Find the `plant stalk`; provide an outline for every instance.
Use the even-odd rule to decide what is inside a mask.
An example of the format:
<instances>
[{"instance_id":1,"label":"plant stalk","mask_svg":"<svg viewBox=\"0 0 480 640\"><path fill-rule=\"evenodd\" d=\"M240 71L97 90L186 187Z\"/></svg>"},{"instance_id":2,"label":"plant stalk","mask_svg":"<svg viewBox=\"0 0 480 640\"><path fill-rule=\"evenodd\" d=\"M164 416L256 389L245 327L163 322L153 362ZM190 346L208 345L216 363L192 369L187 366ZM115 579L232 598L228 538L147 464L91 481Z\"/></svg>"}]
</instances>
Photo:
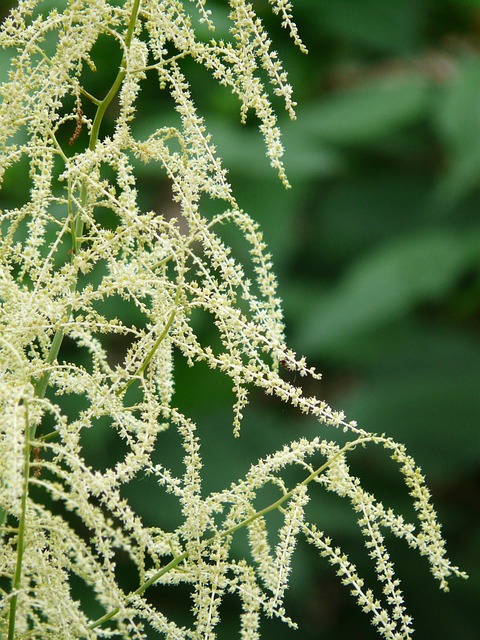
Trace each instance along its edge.
<instances>
[{"instance_id":1,"label":"plant stalk","mask_svg":"<svg viewBox=\"0 0 480 640\"><path fill-rule=\"evenodd\" d=\"M99 131L106 111L118 92L126 75L126 58L124 54L117 75L110 89L104 99L99 101L91 130L88 149L93 151L98 141ZM80 206L72 222L72 262L78 254L81 248L84 225L84 221L81 215L81 211L86 204L88 196L85 180L81 186L80 197ZM51 365L56 361L62 344L65 331L61 326L55 333L46 362L47 367ZM130 46L140 6L140 0L135 0L133 5L125 39L125 46L127 50ZM35 383L35 395L39 398L43 398L48 387L51 372L47 369ZM71 316L71 305L67 307L66 323ZM76 287L77 280L72 285L73 291ZM71 201L69 197L69 208Z\"/></svg>"},{"instance_id":2,"label":"plant stalk","mask_svg":"<svg viewBox=\"0 0 480 640\"><path fill-rule=\"evenodd\" d=\"M25 544L25 537L30 468L31 443L35 437L36 426L30 428L28 414L28 405L25 403L25 443L23 477L23 484L17 542L17 554L15 570L12 580L12 593L10 601L7 640L14 640L18 597L22 580L22 567ZM119 90L126 74L126 57L124 53L115 81L104 99L99 102L91 131L88 149L93 151L97 144L100 127L107 109ZM43 398L47 390L51 374L49 368L57 359L65 334L65 329L61 326L54 335L46 361L46 369L34 384L34 393L37 398ZM87 202L88 196L87 186L84 180L80 192L80 205L72 220L72 262L78 254L81 248L84 223L81 213ZM140 5L140 0L134 1L125 39L125 48L129 48L133 35ZM65 316L65 323L70 318L72 305L68 305ZM72 290L76 290L77 277L72 285ZM71 197L69 192L69 211L71 206Z\"/></svg>"},{"instance_id":3,"label":"plant stalk","mask_svg":"<svg viewBox=\"0 0 480 640\"><path fill-rule=\"evenodd\" d=\"M367 437L361 437L349 443L348 443L337 452L337 454L328 460L314 471L293 489L286 493L277 500L263 509L256 512L239 523L216 533L199 544L202 549L209 546L218 539L226 537L247 526L253 521L266 515L276 509L280 509L283 504L291 498L299 486L306 486L327 469L336 460L347 451L354 449L359 445L369 442L371 439ZM170 562L160 569L146 581L139 586L131 595L140 596L151 586L164 575L188 558L190 552L184 551L183 553L173 558ZM119 613L120 609L116 607L101 617L91 623L88 628L93 629L98 627L112 619Z\"/></svg>"},{"instance_id":4,"label":"plant stalk","mask_svg":"<svg viewBox=\"0 0 480 640\"><path fill-rule=\"evenodd\" d=\"M12 581L12 595L10 601L8 627L8 640L14 640L15 636L15 630L18 594L21 587L23 557L25 545L25 534L26 524L27 506L29 487L30 463L30 438L31 436L29 422L28 404L25 400L25 442L24 453L23 486L19 522L17 540L17 553L15 570Z\"/></svg>"}]
</instances>

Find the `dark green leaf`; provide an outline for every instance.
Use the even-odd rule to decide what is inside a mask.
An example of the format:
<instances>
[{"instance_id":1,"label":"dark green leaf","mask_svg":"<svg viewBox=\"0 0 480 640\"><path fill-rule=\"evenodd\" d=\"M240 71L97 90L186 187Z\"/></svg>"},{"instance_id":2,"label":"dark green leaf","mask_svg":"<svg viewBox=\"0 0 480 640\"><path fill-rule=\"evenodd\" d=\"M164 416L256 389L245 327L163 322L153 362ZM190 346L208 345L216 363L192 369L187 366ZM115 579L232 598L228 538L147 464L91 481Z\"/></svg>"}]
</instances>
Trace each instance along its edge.
<instances>
[{"instance_id":1,"label":"dark green leaf","mask_svg":"<svg viewBox=\"0 0 480 640\"><path fill-rule=\"evenodd\" d=\"M354 335L373 329L403 315L415 305L426 300L435 300L444 295L466 269L473 264L477 264L480 251L480 232L476 228L472 233L460 234L447 231L438 231L394 240L365 256L352 266L337 287L319 298L314 307L299 322L299 347L309 352L321 352L323 348L338 344Z\"/></svg>"},{"instance_id":2,"label":"dark green leaf","mask_svg":"<svg viewBox=\"0 0 480 640\"><path fill-rule=\"evenodd\" d=\"M427 112L429 106L430 92L428 83L421 76L413 74L388 77L364 84L358 88L335 93L299 113L298 119L301 127L308 131L311 136L325 143L349 146L365 144L393 133L420 120Z\"/></svg>"}]
</instances>

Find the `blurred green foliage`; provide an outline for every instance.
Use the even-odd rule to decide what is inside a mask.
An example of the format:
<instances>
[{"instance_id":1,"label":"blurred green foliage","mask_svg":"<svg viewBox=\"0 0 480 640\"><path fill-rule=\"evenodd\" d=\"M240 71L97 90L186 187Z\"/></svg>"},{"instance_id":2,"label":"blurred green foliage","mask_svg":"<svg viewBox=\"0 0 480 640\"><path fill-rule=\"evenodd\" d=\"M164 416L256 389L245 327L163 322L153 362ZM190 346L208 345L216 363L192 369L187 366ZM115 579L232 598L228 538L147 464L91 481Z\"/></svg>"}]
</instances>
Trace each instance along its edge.
<instances>
[{"instance_id":1,"label":"blurred green foliage","mask_svg":"<svg viewBox=\"0 0 480 640\"><path fill-rule=\"evenodd\" d=\"M313 391L366 427L403 441L426 473L441 516L452 560L471 575L468 582L452 584L449 596L440 594L425 565L400 544L391 547L404 586L407 605L414 616L418 640L479 639L480 563L480 1L476 0L303 0L296 3L296 20L310 53L307 58L294 49L263 0L256 1L290 73L299 104L297 122L283 120L287 172L293 188L285 192L264 158L261 138L253 124L238 125L238 106L230 94L190 63L190 79L197 102L225 162L240 205L259 221L272 251L285 304L287 330L292 347L305 354L326 377ZM310 422L300 424L295 416L258 395L248 410L242 437L235 442L231 434L231 394L226 380L197 366L192 370L177 360L176 401L199 422L206 465L205 491L219 488L246 471L250 462L303 432L313 435L323 429ZM295 637L310 640L376 637L373 629L329 569L310 549L298 548L287 611L301 626ZM318 521L357 561L368 575L368 562L351 514L327 495L311 503ZM377 451L359 452L353 460L366 483L396 509L410 508L396 471ZM146 481L128 496L148 524L174 525L179 515L175 504ZM160 98L154 82L142 92L137 131L143 135L172 119L170 100ZM170 206L168 183L149 168L138 166L143 206L164 212ZM2 193L2 206L24 199L29 187L25 166L8 173ZM116 456L112 433L101 429L85 435L92 447L92 464L101 464ZM107 41L97 48L96 63L100 73L119 52ZM218 636L228 639L238 636L238 620L227 611ZM292 639L292 631L268 620L264 627L265 638ZM151 592L161 606L182 615L180 601ZM181 466L174 434L160 454ZM89 92L101 94L107 84L91 75ZM4 73L9 52L0 52L0 80ZM125 347L113 343L112 357L120 359ZM220 0L211 3L221 13L224 8ZM204 324L204 340L210 339L208 324Z\"/></svg>"}]
</instances>

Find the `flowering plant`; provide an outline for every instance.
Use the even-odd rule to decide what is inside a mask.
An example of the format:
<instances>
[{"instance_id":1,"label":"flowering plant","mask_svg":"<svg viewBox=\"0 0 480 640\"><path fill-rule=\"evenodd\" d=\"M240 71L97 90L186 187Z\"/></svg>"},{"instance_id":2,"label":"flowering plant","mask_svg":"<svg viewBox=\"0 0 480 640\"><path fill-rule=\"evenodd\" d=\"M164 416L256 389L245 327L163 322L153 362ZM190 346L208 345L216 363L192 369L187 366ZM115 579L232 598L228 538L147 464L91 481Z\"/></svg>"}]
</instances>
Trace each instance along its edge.
<instances>
[{"instance_id":1,"label":"flowering plant","mask_svg":"<svg viewBox=\"0 0 480 640\"><path fill-rule=\"evenodd\" d=\"M283 605L295 545L301 536L329 562L383 637L400 640L411 636L412 626L385 542L386 530L426 557L443 590L450 575L464 575L445 558L444 544L424 479L404 447L384 435L370 433L290 381L289 371L318 381L320 375L287 347L271 259L256 223L238 206L215 146L194 103L184 67L187 59L201 65L239 98L242 123L254 111L271 164L287 187L281 140L272 100L282 99L292 119L295 105L285 72L252 5L244 0L229 0L230 40L215 38L215 21L206 0L65 0L49 11L42 0L20 0L1 25L0 47L12 52L8 80L0 86L0 176L26 160L32 188L23 204L0 211L0 528L1 628L6 638L149 638L155 632L167 638L215 638L223 597L232 593L241 601L241 638L259 638L261 615L274 616L295 628ZM316 437L294 441L253 464L243 479L207 496L202 487L201 441L187 408L175 406L173 354L181 354L191 366L200 361L230 378L234 394L233 433L239 437L244 410L253 387L273 396L325 425ZM379 594L365 585L353 562L306 514L307 503L317 490L333 492L351 503L380 584ZM369 444L382 446L398 465L417 512L417 522L408 522L365 490L346 462L350 451ZM167 492L179 502L183 522L173 531L145 524L123 495L124 487L147 476L156 479L160 499ZM135 134L134 122L141 117L139 90L154 79L172 101L178 124L160 127L144 139ZM178 216L141 208L135 168L138 162L153 163L170 182ZM92 48L102 38L114 39L123 54L117 75L99 99L84 80L85 69L96 70ZM83 435L104 423L124 441L122 458L101 470L86 461ZM173 589L186 584L192 601L192 624L180 625L149 600L149 589ZM174 474L161 454L165 430L176 428L183 444L184 473ZM119 582L115 558L122 551L136 568L138 587L128 592ZM248 260L235 258L220 231L228 224L248 242ZM292 18L289 0L268 0L297 45L304 49ZM108 312L111 300L119 298L135 306L140 320L134 324ZM196 325L196 313L203 312L216 327L216 344L202 344ZM108 347L110 336L122 336L129 347L122 362L113 362ZM248 532L249 554L243 558L231 553L232 540L241 528ZM74 576L103 613L95 618L72 587ZM274 510L282 515L276 543L272 546L265 519ZM280 497L261 509L255 505L260 490L273 484ZM102 132L106 110L116 101L118 110L111 135ZM305 476L291 487L285 471L297 466ZM218 202L218 213L205 215L205 199ZM206 39L197 35L206 25L212 34ZM64 398L78 399L73 412ZM65 130L74 131L65 145Z\"/></svg>"}]
</instances>

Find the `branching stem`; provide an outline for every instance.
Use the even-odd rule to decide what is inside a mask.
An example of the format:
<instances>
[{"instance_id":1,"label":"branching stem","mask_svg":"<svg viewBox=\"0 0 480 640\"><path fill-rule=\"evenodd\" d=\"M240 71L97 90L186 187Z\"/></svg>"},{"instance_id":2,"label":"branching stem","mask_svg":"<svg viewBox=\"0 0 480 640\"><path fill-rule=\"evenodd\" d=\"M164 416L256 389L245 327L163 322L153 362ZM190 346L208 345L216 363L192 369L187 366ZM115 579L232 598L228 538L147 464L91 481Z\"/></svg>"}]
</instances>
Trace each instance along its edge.
<instances>
[{"instance_id":1,"label":"branching stem","mask_svg":"<svg viewBox=\"0 0 480 640\"><path fill-rule=\"evenodd\" d=\"M98 101L88 94L89 98L98 106L93 123L88 147L92 152L97 144L100 127L107 109L119 91L126 74L126 59L125 54L122 59L118 73L109 91L102 101ZM50 376L50 367L56 360L64 338L63 321L61 326L55 333L46 362L46 369L42 375L35 384L35 396L43 398L48 387ZM88 194L86 182L82 181L80 193L80 205L76 213L72 215L72 244L71 257L73 261L80 250L82 242L84 223L81 213L87 202ZM140 0L135 0L125 39L125 48L129 48L132 39L140 5ZM65 312L67 322L71 313L70 304ZM71 206L71 195L69 190L69 209ZM73 290L76 286L76 281L72 285Z\"/></svg>"},{"instance_id":2,"label":"branching stem","mask_svg":"<svg viewBox=\"0 0 480 640\"><path fill-rule=\"evenodd\" d=\"M30 446L31 438L29 421L28 402L24 399L25 413L25 437L24 454L23 483L17 540L17 549L15 570L12 581L12 588L9 611L8 630L8 640L14 640L15 636L15 630L18 594L21 587L23 557L25 545L25 537L27 510L27 506L29 487L30 463Z\"/></svg>"},{"instance_id":3,"label":"branching stem","mask_svg":"<svg viewBox=\"0 0 480 640\"><path fill-rule=\"evenodd\" d=\"M361 437L353 441L346 444L334 455L330 458L322 465L315 470L293 489L283 495L277 500L263 509L254 513L237 524L216 533L209 538L200 543L200 548L203 549L209 546L220 538L224 538L247 526L254 521L277 509L281 510L283 504L291 498L297 490L299 486L306 486L314 480L338 459L348 451L355 449L359 445L365 444L373 439L370 437ZM140 596L164 575L175 568L181 563L189 557L189 551L184 551L183 553L173 558L170 562L160 569L147 580L138 587L131 595L134 596ZM119 613L120 609L118 607L113 609L100 618L90 624L88 628L93 629L102 625L112 619Z\"/></svg>"},{"instance_id":4,"label":"branching stem","mask_svg":"<svg viewBox=\"0 0 480 640\"><path fill-rule=\"evenodd\" d=\"M23 481L17 541L16 566L12 581L12 587L10 603L7 640L14 640L18 597L22 580L22 567L25 544L25 537L30 471L31 442L35 439L36 427L29 424L28 405L25 400L25 441L24 454ZM88 95L98 105L90 136L89 149L94 150L98 140L99 131L105 112L119 90L126 74L126 59L124 55L116 78L111 88L103 100L99 102ZM43 398L47 390L51 374L50 367L57 359L64 337L63 322L54 335L45 364L45 370L38 380L34 383L34 393L37 398ZM72 261L77 256L81 248L84 224L82 212L87 202L88 194L86 183L84 180L80 190L80 205L72 218ZM130 46L140 5L140 0L134 1L125 39L126 50ZM71 314L71 305L68 305L65 316L67 322ZM71 215L71 194L69 185L69 215ZM71 289L77 288L76 278Z\"/></svg>"}]
</instances>

